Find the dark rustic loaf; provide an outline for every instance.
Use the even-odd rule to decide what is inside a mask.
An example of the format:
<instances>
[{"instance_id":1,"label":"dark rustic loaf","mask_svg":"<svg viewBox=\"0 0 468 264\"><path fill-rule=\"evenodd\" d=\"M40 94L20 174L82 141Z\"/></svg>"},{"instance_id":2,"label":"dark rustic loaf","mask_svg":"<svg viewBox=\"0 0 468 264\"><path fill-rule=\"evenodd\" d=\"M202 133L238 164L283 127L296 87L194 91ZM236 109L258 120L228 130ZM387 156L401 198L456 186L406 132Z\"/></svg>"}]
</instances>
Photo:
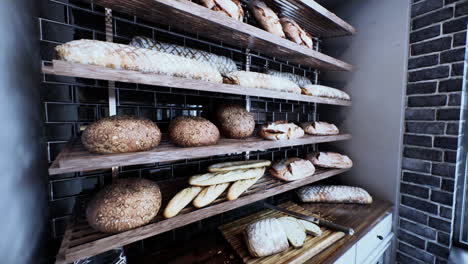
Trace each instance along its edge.
<instances>
[{"instance_id":1,"label":"dark rustic loaf","mask_svg":"<svg viewBox=\"0 0 468 264\"><path fill-rule=\"evenodd\" d=\"M216 144L220 138L220 134L218 128L212 123L206 119L201 117L181 116L176 118L170 123L168 131L169 138L172 143L184 147L190 147L212 145Z\"/></svg>"},{"instance_id":2,"label":"dark rustic loaf","mask_svg":"<svg viewBox=\"0 0 468 264\"><path fill-rule=\"evenodd\" d=\"M86 212L86 216L89 224L94 228L105 233L114 233L129 230L147 224L156 217L161 205L161 193L157 184L149 180L137 178L131 179L119 179L114 183L105 187L89 202Z\"/></svg>"},{"instance_id":3,"label":"dark rustic loaf","mask_svg":"<svg viewBox=\"0 0 468 264\"><path fill-rule=\"evenodd\" d=\"M253 115L251 113L247 112L245 108L239 105L230 104L219 107L214 114L214 119L215 123L218 127L222 135L228 138L233 138L238 139L245 138L251 136L254 131L255 127L255 123Z\"/></svg>"},{"instance_id":4,"label":"dark rustic loaf","mask_svg":"<svg viewBox=\"0 0 468 264\"><path fill-rule=\"evenodd\" d=\"M145 118L132 116L113 116L109 117L103 118L88 126L83 133L81 139L85 148L91 152L104 154L109 153L118 153L133 152L149 150L155 147L160 143L161 137L161 133L157 125L150 120Z\"/></svg>"}]
</instances>

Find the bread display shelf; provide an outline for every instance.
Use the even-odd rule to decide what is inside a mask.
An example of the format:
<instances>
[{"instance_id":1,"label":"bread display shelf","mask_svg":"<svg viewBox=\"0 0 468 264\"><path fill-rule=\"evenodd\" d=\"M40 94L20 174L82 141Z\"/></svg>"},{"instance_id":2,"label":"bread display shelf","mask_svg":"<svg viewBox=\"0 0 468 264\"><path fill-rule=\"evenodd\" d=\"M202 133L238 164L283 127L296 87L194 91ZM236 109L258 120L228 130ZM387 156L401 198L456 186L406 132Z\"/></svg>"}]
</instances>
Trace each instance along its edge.
<instances>
[{"instance_id":1,"label":"bread display shelf","mask_svg":"<svg viewBox=\"0 0 468 264\"><path fill-rule=\"evenodd\" d=\"M158 217L150 224L128 231L116 234L106 234L96 231L89 226L86 221L84 215L85 201L78 201L75 216L67 227L59 252L56 259L56 263L68 263L86 257L95 255L117 247L129 244L194 222L270 197L345 172L348 169L318 169L314 175L297 181L289 182L282 182L271 176L266 175L239 197L238 199L230 201L226 200L224 194L208 207L197 209L193 207L187 207L178 215L169 219L163 219L160 212ZM187 185L187 179L179 179L175 180L170 180L159 183L163 199L162 210L166 205L168 201L176 193Z\"/></svg>"},{"instance_id":2,"label":"bread display shelf","mask_svg":"<svg viewBox=\"0 0 468 264\"><path fill-rule=\"evenodd\" d=\"M253 88L245 87L237 85L223 84L209 82L197 80L162 75L145 73L135 71L114 69L100 66L88 65L63 61L58 60L54 60L52 66L43 66L42 71L46 74L74 77L96 79L120 82L135 83L150 85L212 92L254 96L273 98L287 100L346 106L351 106L351 101L311 96Z\"/></svg>"},{"instance_id":3,"label":"bread display shelf","mask_svg":"<svg viewBox=\"0 0 468 264\"><path fill-rule=\"evenodd\" d=\"M317 69L335 71L350 71L353 67L349 64L277 36L254 26L233 19L186 0L175 0L171 1L163 0L82 0L124 13L134 15L140 18L175 28L184 32L188 32L237 47L248 48L254 51L283 60L298 64L310 66ZM356 30L316 3L310 0L296 1L286 4L282 1L275 1L283 3L285 15L291 16L292 12L298 14L293 18L308 17L306 24L310 34L318 36L325 36L351 34Z\"/></svg>"},{"instance_id":4,"label":"bread display shelf","mask_svg":"<svg viewBox=\"0 0 468 264\"><path fill-rule=\"evenodd\" d=\"M259 137L250 137L246 139L231 139L221 138L217 145L186 148L178 147L168 142L166 135L164 134L160 145L152 150L148 151L117 154L94 154L87 151L82 144L80 140L74 140L63 148L49 169L49 174L52 175L64 173L104 169L119 166L124 166L173 161L185 159L193 159L211 156L250 151L257 151L275 148L329 142L347 140L351 138L351 134L343 134L331 136L306 136L292 140L274 141L265 140Z\"/></svg>"}]
</instances>

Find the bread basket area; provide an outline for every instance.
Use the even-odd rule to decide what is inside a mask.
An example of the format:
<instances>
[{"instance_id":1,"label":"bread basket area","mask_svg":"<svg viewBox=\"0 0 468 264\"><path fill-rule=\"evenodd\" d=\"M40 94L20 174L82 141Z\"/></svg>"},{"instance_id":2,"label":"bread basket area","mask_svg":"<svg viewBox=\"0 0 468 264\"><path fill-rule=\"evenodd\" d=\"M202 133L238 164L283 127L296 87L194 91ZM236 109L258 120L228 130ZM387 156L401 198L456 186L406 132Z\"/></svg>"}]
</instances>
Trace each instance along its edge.
<instances>
[{"instance_id":1,"label":"bread basket area","mask_svg":"<svg viewBox=\"0 0 468 264\"><path fill-rule=\"evenodd\" d=\"M225 236L217 246L224 245L222 251L232 253L228 260L217 260L212 263L302 263L313 258L332 263L392 209L387 201L372 199L371 194L359 187L337 186L333 177L352 170L353 162L363 162L357 157L347 156L340 144L352 140L346 117L338 109L351 108L353 98L342 89L322 85L322 72L352 72L353 65L322 52L324 39L354 35L357 31L354 27L312 0L223 1L151 0L71 0L63 24L75 24L71 33L57 29L43 32L44 38L52 39L42 55L42 71L45 90L54 87L45 96L51 202L56 208L67 208L65 215L53 211L54 239L60 243L54 263L78 263L115 250L123 254L129 251L128 259L136 263L151 262L150 254L157 253L154 259L162 259L165 251L180 252L170 247L183 240L188 245L192 238L205 232L208 238L199 247L208 246L211 238ZM321 209L329 221L356 229L356 239L329 227L311 225L280 213L258 213L264 202L278 204L309 216L321 218ZM261 228L285 230L281 246L269 249L260 248L254 227L244 243L243 231L260 218L269 224L258 223ZM314 206L316 202L335 203L337 208ZM156 246L147 252L131 250L135 247L150 248L150 244ZM71 194L57 191L61 185L73 190ZM365 224L346 220L358 216ZM217 254L210 250L203 255L208 259ZM188 259L197 249L187 249ZM338 82L329 81L330 85L343 86ZM205 263L193 260L179 263ZM66 90L70 98L61 98ZM95 20L87 20L87 16L96 16ZM242 221L242 230L235 227Z\"/></svg>"}]
</instances>

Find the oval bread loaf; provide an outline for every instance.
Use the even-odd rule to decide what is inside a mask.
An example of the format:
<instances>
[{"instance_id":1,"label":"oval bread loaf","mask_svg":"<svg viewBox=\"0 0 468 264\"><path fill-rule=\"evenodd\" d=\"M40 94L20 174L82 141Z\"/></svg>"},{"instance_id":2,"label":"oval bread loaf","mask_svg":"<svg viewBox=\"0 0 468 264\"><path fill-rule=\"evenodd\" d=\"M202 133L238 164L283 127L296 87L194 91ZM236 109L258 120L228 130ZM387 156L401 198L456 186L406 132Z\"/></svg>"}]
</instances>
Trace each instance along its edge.
<instances>
[{"instance_id":1,"label":"oval bread loaf","mask_svg":"<svg viewBox=\"0 0 468 264\"><path fill-rule=\"evenodd\" d=\"M301 128L305 131L305 133L313 135L334 135L339 134L339 131L337 127L333 124L332 124L325 122L318 121L315 121L311 122L300 123Z\"/></svg>"},{"instance_id":2,"label":"oval bread loaf","mask_svg":"<svg viewBox=\"0 0 468 264\"><path fill-rule=\"evenodd\" d=\"M288 239L279 221L275 218L269 218L260 220L250 224L247 226L244 232L244 236L248 250L252 256L257 257L262 257L272 255L287 250L289 247Z\"/></svg>"},{"instance_id":3,"label":"oval bread loaf","mask_svg":"<svg viewBox=\"0 0 468 264\"><path fill-rule=\"evenodd\" d=\"M186 147L190 147L212 145L217 144L220 137L219 129L212 123L206 119L201 117L181 116L174 119L170 124L168 130L168 135L171 142L179 146Z\"/></svg>"},{"instance_id":4,"label":"oval bread loaf","mask_svg":"<svg viewBox=\"0 0 468 264\"><path fill-rule=\"evenodd\" d=\"M310 153L307 155L307 159L311 161L315 166L327 168L334 168L345 169L350 168L354 165L352 161L348 156L333 152L317 152L315 153Z\"/></svg>"},{"instance_id":5,"label":"oval bread loaf","mask_svg":"<svg viewBox=\"0 0 468 264\"><path fill-rule=\"evenodd\" d=\"M350 96L346 93L338 89L320 85L307 85L303 87L301 87L301 89L303 94L313 96L330 98L334 98L344 100L351 100Z\"/></svg>"},{"instance_id":6,"label":"oval bread loaf","mask_svg":"<svg viewBox=\"0 0 468 264\"><path fill-rule=\"evenodd\" d=\"M84 146L90 152L105 154L112 153L120 153L142 151L150 150L160 144L161 137L161 133L158 127L155 123L148 119L140 117L128 116L113 116L109 117L103 118L88 126L83 133L81 139Z\"/></svg>"},{"instance_id":7,"label":"oval bread loaf","mask_svg":"<svg viewBox=\"0 0 468 264\"><path fill-rule=\"evenodd\" d=\"M253 115L240 105L228 104L220 107L215 111L214 115L214 119L215 123L218 127L222 135L228 138L240 139L245 138L251 136L254 131L255 127L255 123Z\"/></svg>"},{"instance_id":8,"label":"oval bread loaf","mask_svg":"<svg viewBox=\"0 0 468 264\"><path fill-rule=\"evenodd\" d=\"M301 179L306 177L311 176L315 173L315 168L313 164L308 160L297 158L290 158L278 162L270 168L270 173L275 177L281 180L288 181L292 181Z\"/></svg>"},{"instance_id":9,"label":"oval bread loaf","mask_svg":"<svg viewBox=\"0 0 468 264\"><path fill-rule=\"evenodd\" d=\"M105 233L114 233L129 230L147 224L156 217L161 205L161 193L157 184L149 180L143 179L119 179L114 183L105 187L89 202L86 211L86 216L89 224L95 229Z\"/></svg>"},{"instance_id":10,"label":"oval bread loaf","mask_svg":"<svg viewBox=\"0 0 468 264\"><path fill-rule=\"evenodd\" d=\"M282 26L276 13L270 8L268 6L265 2L261 1L255 1L250 3L250 8L257 22L261 25L263 29L271 33L280 37L285 38L285 34L284 34Z\"/></svg>"},{"instance_id":11,"label":"oval bread loaf","mask_svg":"<svg viewBox=\"0 0 468 264\"><path fill-rule=\"evenodd\" d=\"M372 203L373 199L366 190L358 187L349 186L333 185L316 185L314 186L306 186L301 188L297 190L297 193L302 202L330 203L349 203L368 204Z\"/></svg>"},{"instance_id":12,"label":"oval bread loaf","mask_svg":"<svg viewBox=\"0 0 468 264\"><path fill-rule=\"evenodd\" d=\"M304 130L298 126L292 123L288 123L287 121L275 121L277 122L267 124L262 126L258 132L259 136L265 139L272 140L286 140L298 138L304 136Z\"/></svg>"}]
</instances>

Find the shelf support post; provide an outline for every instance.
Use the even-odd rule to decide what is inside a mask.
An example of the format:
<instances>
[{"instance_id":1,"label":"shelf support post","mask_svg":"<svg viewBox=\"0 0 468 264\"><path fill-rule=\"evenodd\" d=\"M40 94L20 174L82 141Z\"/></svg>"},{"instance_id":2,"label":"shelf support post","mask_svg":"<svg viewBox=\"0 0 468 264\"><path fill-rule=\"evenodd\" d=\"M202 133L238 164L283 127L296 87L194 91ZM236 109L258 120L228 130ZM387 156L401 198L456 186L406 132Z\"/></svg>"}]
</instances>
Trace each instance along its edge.
<instances>
[{"instance_id":1,"label":"shelf support post","mask_svg":"<svg viewBox=\"0 0 468 264\"><path fill-rule=\"evenodd\" d=\"M251 61L250 49L246 49L246 62L245 69L247 72L250 71ZM249 113L251 110L251 99L249 95L248 94L245 98L246 104L246 109ZM246 151L245 154L245 159L248 160L250 159L250 151Z\"/></svg>"}]
</instances>

